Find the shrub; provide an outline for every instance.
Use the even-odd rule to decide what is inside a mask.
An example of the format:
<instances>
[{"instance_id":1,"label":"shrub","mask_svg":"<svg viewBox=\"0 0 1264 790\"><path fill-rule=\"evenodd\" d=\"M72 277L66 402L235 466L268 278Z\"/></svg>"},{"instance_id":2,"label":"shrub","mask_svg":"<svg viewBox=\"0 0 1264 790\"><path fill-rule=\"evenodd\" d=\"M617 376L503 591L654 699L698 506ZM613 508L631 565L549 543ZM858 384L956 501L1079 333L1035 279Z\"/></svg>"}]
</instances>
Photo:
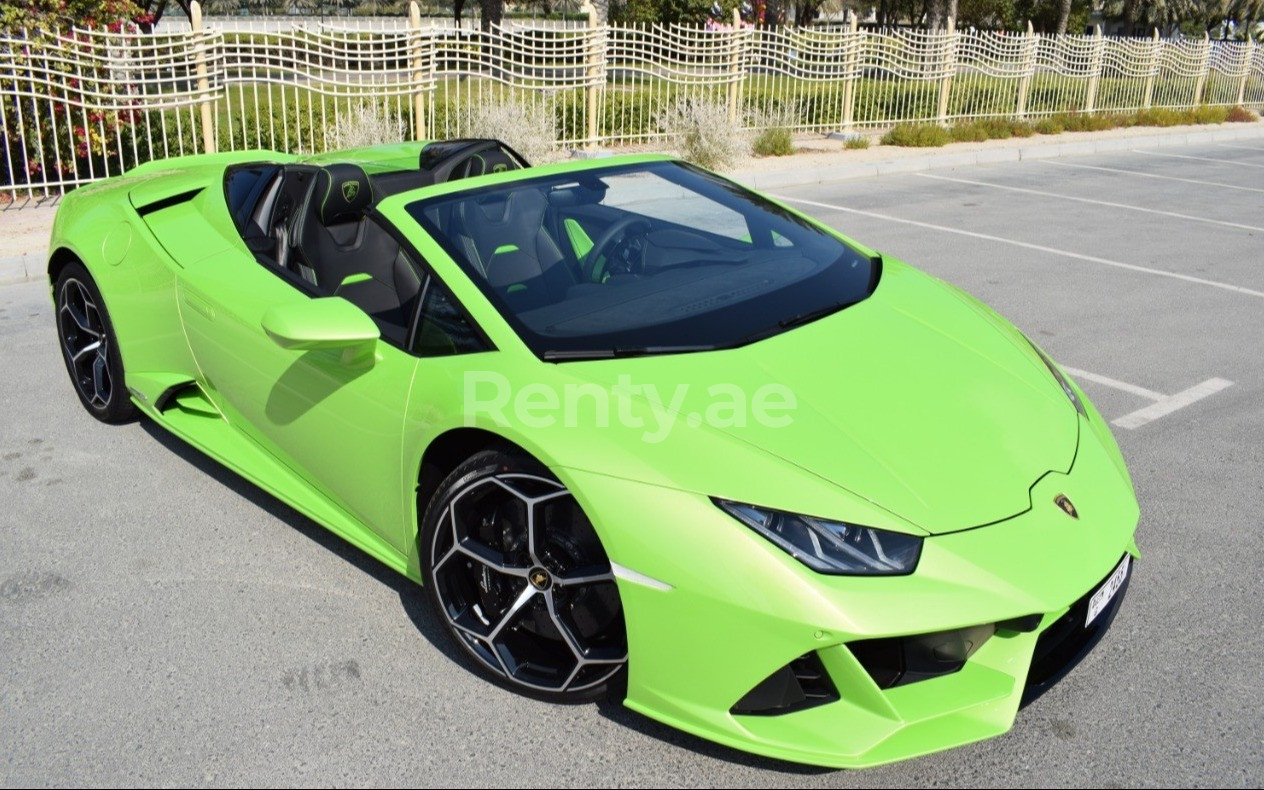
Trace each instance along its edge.
<instances>
[{"instance_id":1,"label":"shrub","mask_svg":"<svg viewBox=\"0 0 1264 790\"><path fill-rule=\"evenodd\" d=\"M748 113L748 123L757 129L752 145L752 152L758 156L784 156L794 153L793 136L790 129L795 123L797 116L797 108L793 104L772 108L764 108Z\"/></svg>"},{"instance_id":2,"label":"shrub","mask_svg":"<svg viewBox=\"0 0 1264 790\"><path fill-rule=\"evenodd\" d=\"M1247 109L1241 106L1233 106L1226 112L1226 121L1232 123L1253 122L1259 120L1259 116Z\"/></svg>"},{"instance_id":3,"label":"shrub","mask_svg":"<svg viewBox=\"0 0 1264 790\"><path fill-rule=\"evenodd\" d=\"M870 148L870 139L866 136L848 138L844 144L845 149L852 150L862 150Z\"/></svg>"},{"instance_id":4,"label":"shrub","mask_svg":"<svg viewBox=\"0 0 1264 790\"><path fill-rule=\"evenodd\" d=\"M494 138L506 143L533 164L539 164L560 158L555 145L558 130L556 115L551 99L535 102L525 102L511 95L504 95L493 99L470 103L459 109L463 136Z\"/></svg>"},{"instance_id":5,"label":"shrub","mask_svg":"<svg viewBox=\"0 0 1264 790\"><path fill-rule=\"evenodd\" d=\"M954 142L979 142L987 140L989 136L988 131L981 122L959 122L950 127L948 131L951 138Z\"/></svg>"},{"instance_id":6,"label":"shrub","mask_svg":"<svg viewBox=\"0 0 1264 790\"><path fill-rule=\"evenodd\" d=\"M234 107L231 123L225 114L220 117L218 125L218 151L247 149L259 147L290 153L310 153L325 150L324 137L328 128L321 125L321 114L315 111L309 97L271 102L263 98L259 105L249 103L240 107ZM168 140L193 140L186 124L183 135L176 132L177 120L171 113L162 113Z\"/></svg>"},{"instance_id":7,"label":"shrub","mask_svg":"<svg viewBox=\"0 0 1264 790\"><path fill-rule=\"evenodd\" d=\"M1008 118L993 117L984 119L978 122L987 135L988 139L1008 139L1014 135L1013 127L1015 122Z\"/></svg>"},{"instance_id":8,"label":"shrub","mask_svg":"<svg viewBox=\"0 0 1264 790\"><path fill-rule=\"evenodd\" d=\"M910 147L942 147L953 140L948 130L941 126L933 124L915 124L901 124L893 127L882 138L882 144Z\"/></svg>"},{"instance_id":9,"label":"shrub","mask_svg":"<svg viewBox=\"0 0 1264 790\"><path fill-rule=\"evenodd\" d=\"M28 0L0 3L0 35L9 39L0 58L8 62L0 78L0 184L13 185L59 179L90 179L106 172L117 173L135 164L135 156L129 145L147 119L147 113L126 108L128 95L140 90L127 71L105 61L88 59L82 63L64 54L65 48L85 49L89 38L99 44L101 39L78 33L62 42L52 31L73 25L113 33L135 30L133 23L150 21L148 15L130 0ZM57 98L56 84L78 86L82 80L99 86L101 103L117 109L73 106L65 94ZM43 89L51 98L35 98L29 94L33 85L22 79L28 64L49 69ZM68 45L70 38L82 43Z\"/></svg>"},{"instance_id":10,"label":"shrub","mask_svg":"<svg viewBox=\"0 0 1264 790\"><path fill-rule=\"evenodd\" d=\"M683 158L707 169L719 169L731 166L750 153L750 144L744 133L729 121L727 106L700 96L681 97L656 116L657 124L667 135L673 146Z\"/></svg>"},{"instance_id":11,"label":"shrub","mask_svg":"<svg viewBox=\"0 0 1264 790\"><path fill-rule=\"evenodd\" d=\"M1167 108L1150 108L1136 112L1137 125L1146 126L1167 127L1179 125L1188 121L1181 112Z\"/></svg>"},{"instance_id":12,"label":"shrub","mask_svg":"<svg viewBox=\"0 0 1264 790\"><path fill-rule=\"evenodd\" d=\"M1058 113L1052 117L1063 130L1076 132L1091 131L1101 131L1111 129L1121 125L1120 116L1113 114L1092 114L1079 112Z\"/></svg>"},{"instance_id":13,"label":"shrub","mask_svg":"<svg viewBox=\"0 0 1264 790\"><path fill-rule=\"evenodd\" d=\"M336 119L328 130L327 145L330 150L366 147L391 142L398 142L404 139L404 123L398 115L391 113L381 105L363 101L356 105L348 108L347 112Z\"/></svg>"},{"instance_id":14,"label":"shrub","mask_svg":"<svg viewBox=\"0 0 1264 790\"><path fill-rule=\"evenodd\" d=\"M1040 118L1034 125L1034 131L1039 134L1044 135L1055 135L1063 133L1065 128L1057 117L1051 117Z\"/></svg>"},{"instance_id":15,"label":"shrub","mask_svg":"<svg viewBox=\"0 0 1264 790\"><path fill-rule=\"evenodd\" d=\"M757 133L752 144L752 152L757 156L782 156L789 155L794 153L793 139L790 131L783 127L766 128Z\"/></svg>"},{"instance_id":16,"label":"shrub","mask_svg":"<svg viewBox=\"0 0 1264 790\"><path fill-rule=\"evenodd\" d=\"M1030 122L1019 120L1012 120L1009 124L1009 128L1010 132L1013 137L1026 138L1032 137L1036 132L1035 127Z\"/></svg>"},{"instance_id":17,"label":"shrub","mask_svg":"<svg viewBox=\"0 0 1264 790\"><path fill-rule=\"evenodd\" d=\"M1226 108L1221 106L1201 105L1186 111L1186 116L1187 122L1197 124L1220 124L1225 122L1228 112Z\"/></svg>"}]
</instances>

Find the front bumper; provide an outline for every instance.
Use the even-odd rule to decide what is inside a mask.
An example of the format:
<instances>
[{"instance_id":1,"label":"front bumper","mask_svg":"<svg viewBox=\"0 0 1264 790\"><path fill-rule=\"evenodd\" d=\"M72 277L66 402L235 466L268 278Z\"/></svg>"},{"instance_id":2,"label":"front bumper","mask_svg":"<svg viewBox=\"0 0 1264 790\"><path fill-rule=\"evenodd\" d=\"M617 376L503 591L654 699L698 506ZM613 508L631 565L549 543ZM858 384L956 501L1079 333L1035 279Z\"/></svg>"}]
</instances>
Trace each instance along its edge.
<instances>
[{"instance_id":1,"label":"front bumper","mask_svg":"<svg viewBox=\"0 0 1264 790\"><path fill-rule=\"evenodd\" d=\"M1106 449L1086 435L1069 474L1049 473L1032 487L1032 509L1003 523L927 538L917 572L905 577L831 577L815 574L714 506L706 497L576 470L557 470L592 518L613 563L636 572L618 579L630 639L627 706L659 721L728 746L776 758L833 767L862 767L905 759L1002 734L1010 728L1021 703L1051 685L1101 637L1123 598L1122 589L1095 621L1092 635L1072 634L1074 646L1056 636L1127 553L1137 555L1133 535L1140 514L1130 484ZM847 643L1023 620L1039 624L1031 632L1001 628L951 674L881 689ZM778 715L735 715L733 705L777 670L812 652L817 655L838 692L838 699ZM1043 663L1031 689L1027 680L1037 649L1056 657ZM1072 498L1080 513L1074 520L1053 503L1059 493ZM1046 650L1055 639L1064 649Z\"/></svg>"}]
</instances>

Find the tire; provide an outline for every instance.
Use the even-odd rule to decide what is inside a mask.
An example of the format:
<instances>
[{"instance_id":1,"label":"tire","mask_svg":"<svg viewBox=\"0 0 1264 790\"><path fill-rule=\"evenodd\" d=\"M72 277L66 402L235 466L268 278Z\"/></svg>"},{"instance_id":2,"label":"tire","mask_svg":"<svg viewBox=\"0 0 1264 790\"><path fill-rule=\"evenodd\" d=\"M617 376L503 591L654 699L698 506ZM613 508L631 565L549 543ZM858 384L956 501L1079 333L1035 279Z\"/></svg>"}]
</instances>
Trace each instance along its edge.
<instances>
[{"instance_id":1,"label":"tire","mask_svg":"<svg viewBox=\"0 0 1264 790\"><path fill-rule=\"evenodd\" d=\"M592 525L570 492L542 465L519 451L494 449L480 452L465 461L442 482L425 511L419 533L419 554L428 601L451 639L481 675L510 690L549 702L574 703L603 699L620 688L627 657L627 641L622 608L610 563Z\"/></svg>"},{"instance_id":2,"label":"tire","mask_svg":"<svg viewBox=\"0 0 1264 790\"><path fill-rule=\"evenodd\" d=\"M115 333L104 301L92 277L81 263L74 262L65 266L58 277L54 289L55 318L63 359L77 395L87 412L102 422L115 424L130 421L136 416L136 407L131 401L124 383L124 371Z\"/></svg>"}]
</instances>

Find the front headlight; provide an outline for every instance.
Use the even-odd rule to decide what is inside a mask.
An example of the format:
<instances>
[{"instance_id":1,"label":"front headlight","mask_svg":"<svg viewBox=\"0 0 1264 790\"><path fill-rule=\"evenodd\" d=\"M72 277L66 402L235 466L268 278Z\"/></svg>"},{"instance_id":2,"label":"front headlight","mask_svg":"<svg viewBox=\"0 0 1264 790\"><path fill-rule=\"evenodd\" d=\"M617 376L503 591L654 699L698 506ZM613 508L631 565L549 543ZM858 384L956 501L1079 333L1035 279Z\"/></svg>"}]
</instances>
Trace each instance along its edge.
<instances>
[{"instance_id":1,"label":"front headlight","mask_svg":"<svg viewBox=\"0 0 1264 790\"><path fill-rule=\"evenodd\" d=\"M1084 405L1073 388L1054 362L1034 343L1024 336L1027 341L1043 362L1074 406L1081 415L1087 417L1087 413Z\"/></svg>"},{"instance_id":2,"label":"front headlight","mask_svg":"<svg viewBox=\"0 0 1264 790\"><path fill-rule=\"evenodd\" d=\"M713 499L718 506L737 519L786 551L803 564L820 573L839 575L900 575L912 573L917 565L923 538L781 511L722 499Z\"/></svg>"}]
</instances>

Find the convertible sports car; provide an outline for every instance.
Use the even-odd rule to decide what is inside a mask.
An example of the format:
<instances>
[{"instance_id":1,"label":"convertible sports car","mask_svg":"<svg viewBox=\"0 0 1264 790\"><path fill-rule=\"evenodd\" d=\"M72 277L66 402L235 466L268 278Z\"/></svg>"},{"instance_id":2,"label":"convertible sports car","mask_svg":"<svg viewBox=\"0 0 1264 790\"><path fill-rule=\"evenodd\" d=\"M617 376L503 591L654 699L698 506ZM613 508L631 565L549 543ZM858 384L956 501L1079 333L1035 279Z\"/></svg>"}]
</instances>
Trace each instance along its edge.
<instances>
[{"instance_id":1,"label":"convertible sports car","mask_svg":"<svg viewBox=\"0 0 1264 790\"><path fill-rule=\"evenodd\" d=\"M512 690L565 703L612 695L651 718L741 750L823 766L864 766L912 757L1006 732L1020 707L1057 681L1103 636L1128 583L1139 511L1125 464L1104 420L1057 365L1012 326L970 296L730 181L667 156L631 156L531 167L505 145L485 139L390 145L303 158L262 150L154 161L67 195L56 217L48 269L65 366L85 409L106 423L144 415L423 586L436 614L473 669Z\"/></svg>"}]
</instances>

